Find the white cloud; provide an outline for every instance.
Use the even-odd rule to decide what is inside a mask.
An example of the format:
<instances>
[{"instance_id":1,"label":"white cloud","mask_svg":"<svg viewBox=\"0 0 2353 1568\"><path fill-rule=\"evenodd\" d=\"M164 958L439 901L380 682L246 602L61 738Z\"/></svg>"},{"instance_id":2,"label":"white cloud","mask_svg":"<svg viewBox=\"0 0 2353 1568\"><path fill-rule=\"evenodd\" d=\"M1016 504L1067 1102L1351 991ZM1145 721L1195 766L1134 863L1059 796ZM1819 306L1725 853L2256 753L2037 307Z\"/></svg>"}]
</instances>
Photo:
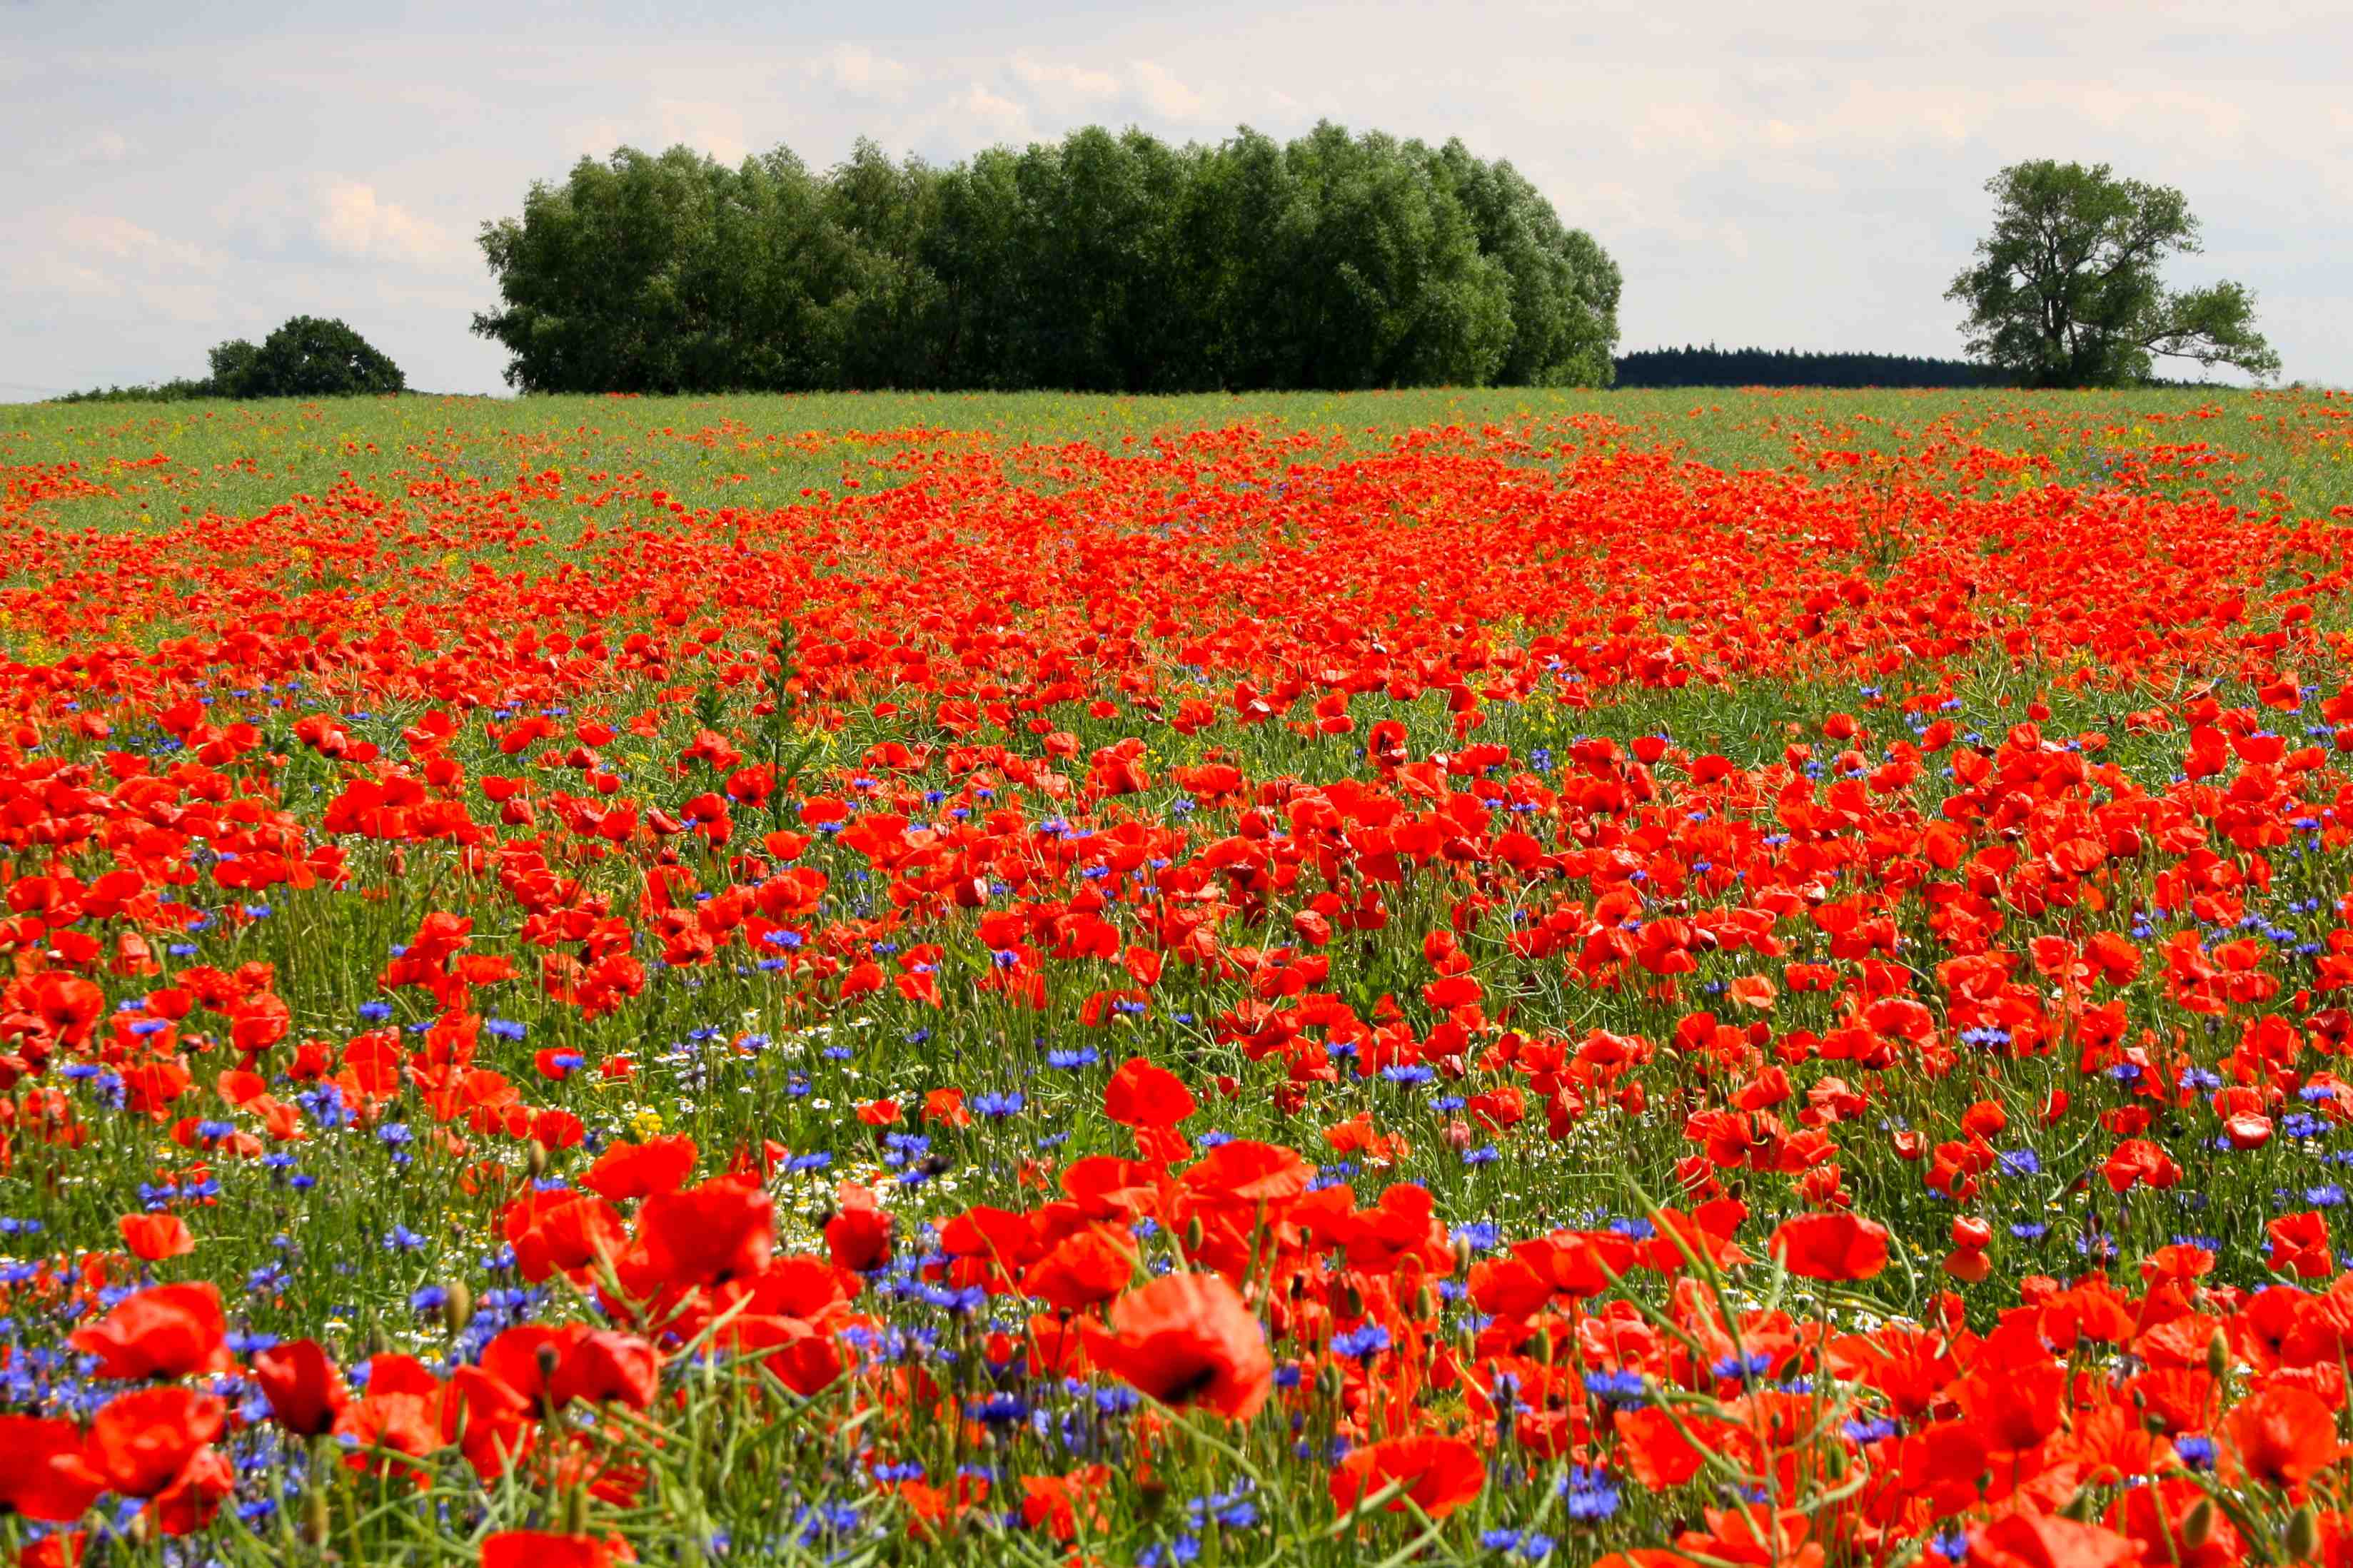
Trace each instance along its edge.
<instances>
[{"instance_id":1,"label":"white cloud","mask_svg":"<svg viewBox=\"0 0 2353 1568\"><path fill-rule=\"evenodd\" d=\"M662 146L683 144L707 153L723 163L738 163L750 151L744 116L739 110L726 105L691 100L659 99L653 105L661 129Z\"/></svg>"},{"instance_id":2,"label":"white cloud","mask_svg":"<svg viewBox=\"0 0 2353 1568\"><path fill-rule=\"evenodd\" d=\"M56 230L67 254L128 264L130 268L148 277L181 276L190 272L209 275L220 272L224 258L200 246L165 237L118 215L77 210L65 215Z\"/></svg>"},{"instance_id":3,"label":"white cloud","mask_svg":"<svg viewBox=\"0 0 2353 1568\"><path fill-rule=\"evenodd\" d=\"M418 217L403 205L380 198L373 185L349 179L326 182L317 193L313 228L316 238L331 251L351 259L438 268L447 266L465 254L463 245L441 227Z\"/></svg>"},{"instance_id":4,"label":"white cloud","mask_svg":"<svg viewBox=\"0 0 2353 1568\"><path fill-rule=\"evenodd\" d=\"M82 141L69 152L68 162L79 164L111 164L123 162L138 151L137 145L118 130L107 129Z\"/></svg>"},{"instance_id":5,"label":"white cloud","mask_svg":"<svg viewBox=\"0 0 2353 1568\"><path fill-rule=\"evenodd\" d=\"M837 86L848 91L895 100L902 96L915 73L902 62L877 54L863 46L850 45L829 51L818 63L825 75Z\"/></svg>"},{"instance_id":6,"label":"white cloud","mask_svg":"<svg viewBox=\"0 0 2353 1568\"><path fill-rule=\"evenodd\" d=\"M1095 103L1115 97L1121 89L1120 79L1113 72L1061 62L1041 62L1023 53L1013 58L1011 69L1019 81L1035 94L1053 101Z\"/></svg>"},{"instance_id":7,"label":"white cloud","mask_svg":"<svg viewBox=\"0 0 2353 1568\"><path fill-rule=\"evenodd\" d=\"M10 249L0 261L0 276L12 298L54 300L60 319L87 324L94 321L191 324L210 322L219 316L227 258L203 246L162 234L117 214L80 209L34 213L26 231L42 237L40 242Z\"/></svg>"},{"instance_id":8,"label":"white cloud","mask_svg":"<svg viewBox=\"0 0 2353 1568\"><path fill-rule=\"evenodd\" d=\"M1137 60L1131 64L1131 73L1146 105L1155 113L1175 121L1190 121L1205 118L1209 102L1165 67L1150 60Z\"/></svg>"},{"instance_id":9,"label":"white cloud","mask_svg":"<svg viewBox=\"0 0 2353 1568\"><path fill-rule=\"evenodd\" d=\"M976 80L951 105L983 127L983 135L974 139L976 144L995 141L1025 142L1037 138L1028 110L1018 102L996 93Z\"/></svg>"}]
</instances>

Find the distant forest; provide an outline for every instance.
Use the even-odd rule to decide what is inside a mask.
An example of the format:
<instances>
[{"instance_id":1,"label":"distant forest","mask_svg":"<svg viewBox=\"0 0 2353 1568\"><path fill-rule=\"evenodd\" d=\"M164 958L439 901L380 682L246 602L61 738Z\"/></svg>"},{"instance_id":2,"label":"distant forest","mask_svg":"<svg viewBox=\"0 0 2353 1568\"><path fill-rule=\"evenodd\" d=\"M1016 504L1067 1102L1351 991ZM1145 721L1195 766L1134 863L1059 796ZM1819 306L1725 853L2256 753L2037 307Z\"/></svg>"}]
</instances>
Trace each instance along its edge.
<instances>
[{"instance_id":1,"label":"distant forest","mask_svg":"<svg viewBox=\"0 0 2353 1568\"><path fill-rule=\"evenodd\" d=\"M504 302L474 328L511 352L507 380L521 391L693 393L894 387L1129 393L1422 385L1606 385L1621 281L1617 265L1507 163L1325 123L1286 144L1245 129L1216 145L1169 145L1140 132L1083 128L1053 143L991 149L947 167L892 161L866 141L843 165L815 173L785 147L732 167L684 148L580 160L562 184L534 183L518 216L484 226L480 241Z\"/></svg>"},{"instance_id":2,"label":"distant forest","mask_svg":"<svg viewBox=\"0 0 2353 1568\"><path fill-rule=\"evenodd\" d=\"M2003 384L2003 376L1995 369L1966 361L1864 353L1810 353L1756 348L1726 350L1713 346L1640 351L1615 358L1615 384L1620 387L1736 386L1787 386L1922 388L1965 388Z\"/></svg>"}]
</instances>

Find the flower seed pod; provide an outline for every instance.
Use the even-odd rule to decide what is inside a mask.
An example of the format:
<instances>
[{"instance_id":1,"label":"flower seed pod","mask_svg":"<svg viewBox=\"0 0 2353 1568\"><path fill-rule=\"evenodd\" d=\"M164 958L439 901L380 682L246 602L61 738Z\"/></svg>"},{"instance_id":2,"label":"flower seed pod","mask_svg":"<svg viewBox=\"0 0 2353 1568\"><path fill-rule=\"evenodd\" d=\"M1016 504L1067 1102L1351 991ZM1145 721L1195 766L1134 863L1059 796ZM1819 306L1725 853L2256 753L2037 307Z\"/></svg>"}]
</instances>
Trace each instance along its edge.
<instances>
[{"instance_id":1,"label":"flower seed pod","mask_svg":"<svg viewBox=\"0 0 2353 1568\"><path fill-rule=\"evenodd\" d=\"M2307 1501L2292 1514L2283 1538L2288 1562L2300 1563L2316 1561L2321 1544L2318 1515L2313 1504Z\"/></svg>"}]
</instances>

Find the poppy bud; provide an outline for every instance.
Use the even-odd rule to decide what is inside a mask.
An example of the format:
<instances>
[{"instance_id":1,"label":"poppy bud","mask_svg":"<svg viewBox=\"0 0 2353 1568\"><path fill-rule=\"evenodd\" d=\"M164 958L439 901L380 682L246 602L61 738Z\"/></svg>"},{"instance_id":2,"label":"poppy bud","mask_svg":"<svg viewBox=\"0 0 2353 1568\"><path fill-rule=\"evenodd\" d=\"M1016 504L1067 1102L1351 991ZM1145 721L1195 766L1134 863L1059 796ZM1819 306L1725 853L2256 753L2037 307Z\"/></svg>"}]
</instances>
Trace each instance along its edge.
<instances>
[{"instance_id":1,"label":"poppy bud","mask_svg":"<svg viewBox=\"0 0 2353 1568\"><path fill-rule=\"evenodd\" d=\"M1327 1361L1319 1372L1317 1381L1318 1389L1326 1400L1336 1401L1345 1388L1345 1375L1336 1361Z\"/></svg>"},{"instance_id":2,"label":"poppy bud","mask_svg":"<svg viewBox=\"0 0 2353 1568\"><path fill-rule=\"evenodd\" d=\"M2283 1540L2289 1562L2308 1562L2316 1560L2321 1543L2318 1515L2313 1504L2306 1502L2291 1515Z\"/></svg>"},{"instance_id":3,"label":"poppy bud","mask_svg":"<svg viewBox=\"0 0 2353 1568\"><path fill-rule=\"evenodd\" d=\"M544 1175L547 1166L547 1152L545 1145L534 1141L528 1151L527 1164L532 1176L535 1179Z\"/></svg>"},{"instance_id":4,"label":"poppy bud","mask_svg":"<svg viewBox=\"0 0 2353 1568\"><path fill-rule=\"evenodd\" d=\"M2180 1528L2180 1537L2184 1545L2193 1551L2203 1548L2212 1537L2218 1515L2211 1497L2201 1497L2184 1517Z\"/></svg>"},{"instance_id":5,"label":"poppy bud","mask_svg":"<svg viewBox=\"0 0 2353 1568\"><path fill-rule=\"evenodd\" d=\"M2210 1376L2219 1383L2227 1376L2231 1363L2231 1350L2225 1331L2218 1327L2210 1337L2206 1355L2207 1369Z\"/></svg>"},{"instance_id":6,"label":"poppy bud","mask_svg":"<svg viewBox=\"0 0 2353 1568\"><path fill-rule=\"evenodd\" d=\"M1985 1251L1963 1247L1949 1252L1942 1262L1943 1270L1948 1275L1966 1283L1979 1283L1990 1275L1991 1264Z\"/></svg>"},{"instance_id":7,"label":"poppy bud","mask_svg":"<svg viewBox=\"0 0 2353 1568\"><path fill-rule=\"evenodd\" d=\"M1343 1283L1338 1311L1343 1318L1353 1320L1362 1317L1365 1311L1365 1304L1361 1295L1353 1284Z\"/></svg>"},{"instance_id":8,"label":"poppy bud","mask_svg":"<svg viewBox=\"0 0 2353 1568\"><path fill-rule=\"evenodd\" d=\"M461 1280L454 1280L448 1286L442 1305L446 1325L453 1333L460 1331L472 1320L474 1304L470 1288Z\"/></svg>"},{"instance_id":9,"label":"poppy bud","mask_svg":"<svg viewBox=\"0 0 2353 1568\"><path fill-rule=\"evenodd\" d=\"M2087 1522L2093 1515L2096 1506L2096 1498L2090 1488L2084 1488L2075 1492L2059 1510L2061 1516L2078 1522Z\"/></svg>"},{"instance_id":10,"label":"poppy bud","mask_svg":"<svg viewBox=\"0 0 2353 1568\"><path fill-rule=\"evenodd\" d=\"M1467 1275L1475 1257L1474 1250L1468 1237L1458 1236L1453 1242L1454 1273Z\"/></svg>"},{"instance_id":11,"label":"poppy bud","mask_svg":"<svg viewBox=\"0 0 2353 1568\"><path fill-rule=\"evenodd\" d=\"M1413 1300L1413 1311L1417 1320L1426 1320L1435 1317L1437 1311L1435 1296L1426 1283L1416 1290Z\"/></svg>"},{"instance_id":12,"label":"poppy bud","mask_svg":"<svg viewBox=\"0 0 2353 1568\"><path fill-rule=\"evenodd\" d=\"M1184 1228L1183 1240L1186 1253L1189 1256L1197 1252L1203 1245L1205 1231L1201 1219L1197 1215L1188 1218Z\"/></svg>"}]
</instances>

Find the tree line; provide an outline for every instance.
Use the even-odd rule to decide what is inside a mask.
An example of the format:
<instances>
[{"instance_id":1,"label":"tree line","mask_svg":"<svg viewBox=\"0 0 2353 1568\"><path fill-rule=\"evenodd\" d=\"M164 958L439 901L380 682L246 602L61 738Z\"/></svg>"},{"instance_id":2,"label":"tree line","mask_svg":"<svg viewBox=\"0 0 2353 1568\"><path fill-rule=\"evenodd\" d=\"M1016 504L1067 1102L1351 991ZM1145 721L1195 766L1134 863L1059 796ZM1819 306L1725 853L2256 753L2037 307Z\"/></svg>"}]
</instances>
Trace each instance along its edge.
<instances>
[{"instance_id":1,"label":"tree line","mask_svg":"<svg viewBox=\"0 0 2353 1568\"><path fill-rule=\"evenodd\" d=\"M522 392L692 393L894 388L1146 393L1419 385L2065 387L2157 384L2162 358L2272 377L2281 360L2255 327L2253 294L2234 281L2176 290L2159 277L2164 258L2200 250L2200 226L2180 191L2117 176L2106 166L2030 160L1994 176L1995 226L1946 296L1967 307L1969 359L1683 346L1612 357L1621 278L1611 258L1506 163L1325 123L1285 144L1245 128L1215 147L1089 127L1051 144L994 149L946 168L892 161L870 142L821 174L783 147L732 168L685 148L580 160L563 184L533 184L520 216L484 224L479 239L504 303L472 324L510 352L506 380ZM402 391L402 372L342 321L299 315L264 340L216 345L208 377L70 394L63 401L328 395Z\"/></svg>"},{"instance_id":2,"label":"tree line","mask_svg":"<svg viewBox=\"0 0 2353 1568\"><path fill-rule=\"evenodd\" d=\"M208 374L203 378L175 378L154 384L98 388L67 394L54 400L61 403L180 401L206 398L249 399L281 396L303 397L395 394L406 390L405 376L396 364L341 320L299 315L290 319L258 344L243 339L226 340L207 352Z\"/></svg>"},{"instance_id":3,"label":"tree line","mask_svg":"<svg viewBox=\"0 0 2353 1568\"><path fill-rule=\"evenodd\" d=\"M1435 384L1607 384L1621 275L1592 237L1564 225L1549 202L1507 163L1325 123L1287 144L1245 128L1219 144L1173 146L1139 131L1079 130L1057 142L993 149L947 167L892 160L866 141L839 166L817 174L784 147L731 166L684 148L581 160L562 184L534 184L518 216L485 224L479 238L503 301L473 327L509 351L508 383L525 392L719 392L894 387L1138 393Z\"/></svg>"},{"instance_id":4,"label":"tree line","mask_svg":"<svg viewBox=\"0 0 2353 1568\"><path fill-rule=\"evenodd\" d=\"M1713 345L1638 351L1615 360L1616 384L1621 387L1741 386L1853 388L1965 388L2002 384L2007 378L1993 367L1967 361L1871 353L1819 353L1757 348L1724 349Z\"/></svg>"}]
</instances>

